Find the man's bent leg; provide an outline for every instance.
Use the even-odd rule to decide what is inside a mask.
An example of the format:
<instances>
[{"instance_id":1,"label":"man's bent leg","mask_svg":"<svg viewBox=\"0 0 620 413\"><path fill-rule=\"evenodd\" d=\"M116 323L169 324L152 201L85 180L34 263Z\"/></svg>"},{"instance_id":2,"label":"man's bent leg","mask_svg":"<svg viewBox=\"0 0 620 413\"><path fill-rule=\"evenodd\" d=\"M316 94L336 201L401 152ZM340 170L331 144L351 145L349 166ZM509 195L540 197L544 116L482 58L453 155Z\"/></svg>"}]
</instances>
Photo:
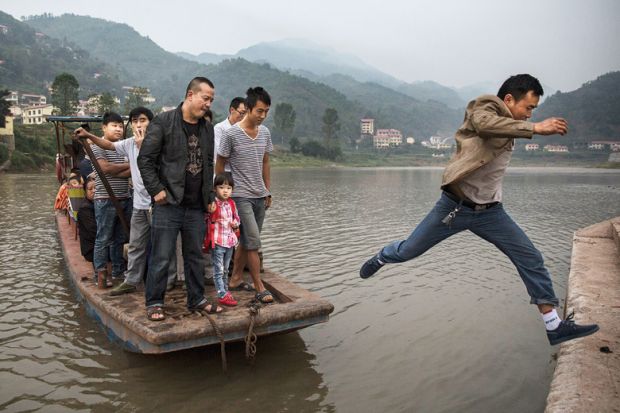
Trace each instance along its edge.
<instances>
[{"instance_id":1,"label":"man's bent leg","mask_svg":"<svg viewBox=\"0 0 620 413\"><path fill-rule=\"evenodd\" d=\"M155 205L153 211L151 233L151 241L152 245L147 278L145 296L147 306L163 305L164 301L169 264L172 256L175 252L176 241L178 233L183 223L183 213L180 207L169 205Z\"/></svg>"},{"instance_id":2,"label":"man's bent leg","mask_svg":"<svg viewBox=\"0 0 620 413\"><path fill-rule=\"evenodd\" d=\"M511 218L500 204L488 210L479 212L470 230L477 235L493 244L508 257L516 267L525 285L532 304L559 306L559 301L554 292L553 285L541 254L521 228Z\"/></svg>"}]
</instances>

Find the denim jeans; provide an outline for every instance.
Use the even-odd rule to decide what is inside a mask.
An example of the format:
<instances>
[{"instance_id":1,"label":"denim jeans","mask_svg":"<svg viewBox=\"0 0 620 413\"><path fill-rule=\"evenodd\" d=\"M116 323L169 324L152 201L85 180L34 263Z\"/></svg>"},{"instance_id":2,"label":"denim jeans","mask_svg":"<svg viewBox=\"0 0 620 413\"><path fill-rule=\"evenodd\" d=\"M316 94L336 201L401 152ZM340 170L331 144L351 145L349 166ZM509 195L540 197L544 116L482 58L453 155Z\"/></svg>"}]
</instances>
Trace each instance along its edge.
<instances>
[{"instance_id":1,"label":"denim jeans","mask_svg":"<svg viewBox=\"0 0 620 413\"><path fill-rule=\"evenodd\" d=\"M127 271L125 273L125 283L136 286L140 283L147 268L147 257L150 246L151 230L151 223L149 210L133 208L131 219L130 239L128 249ZM177 268L176 253L170 261L168 269L168 285L174 284L176 278Z\"/></svg>"},{"instance_id":2,"label":"denim jeans","mask_svg":"<svg viewBox=\"0 0 620 413\"><path fill-rule=\"evenodd\" d=\"M537 250L524 232L511 218L505 211L501 203L488 209L477 211L462 205L449 226L441 222L458 204L443 193L434 207L424 219L418 225L407 239L390 244L383 248L379 254L379 258L385 263L398 263L410 260L419 256L443 240L464 230L469 230L483 239L493 244L510 259L515 266L525 285L532 304L550 304L558 307L559 301L555 295L549 274L544 265L542 254Z\"/></svg>"},{"instance_id":3,"label":"denim jeans","mask_svg":"<svg viewBox=\"0 0 620 413\"><path fill-rule=\"evenodd\" d=\"M228 270L234 249L233 247L227 248L216 244L212 250L213 272L213 278L219 299L222 298L228 290Z\"/></svg>"},{"instance_id":4,"label":"denim jeans","mask_svg":"<svg viewBox=\"0 0 620 413\"><path fill-rule=\"evenodd\" d=\"M187 292L187 304L189 308L195 307L205 301L204 294L204 263L202 251L202 245L205 234L205 222L204 211L167 204L163 205L154 205L153 210L151 233L152 246L146 283L146 306L163 305L167 281L168 269L171 261L176 253L176 246L177 236L180 230L182 242L182 253L184 264L185 281Z\"/></svg>"},{"instance_id":5,"label":"denim jeans","mask_svg":"<svg viewBox=\"0 0 620 413\"><path fill-rule=\"evenodd\" d=\"M110 199L97 199L94 201L95 211L95 216L97 224L97 232L94 249L93 258L93 264L96 271L105 269L108 261L108 250L109 252L109 257L112 263L112 275L118 277L122 275L125 269L125 263L122 249L126 236L116 212L114 205ZM125 218L128 223L132 212L132 199L119 199Z\"/></svg>"}]
</instances>

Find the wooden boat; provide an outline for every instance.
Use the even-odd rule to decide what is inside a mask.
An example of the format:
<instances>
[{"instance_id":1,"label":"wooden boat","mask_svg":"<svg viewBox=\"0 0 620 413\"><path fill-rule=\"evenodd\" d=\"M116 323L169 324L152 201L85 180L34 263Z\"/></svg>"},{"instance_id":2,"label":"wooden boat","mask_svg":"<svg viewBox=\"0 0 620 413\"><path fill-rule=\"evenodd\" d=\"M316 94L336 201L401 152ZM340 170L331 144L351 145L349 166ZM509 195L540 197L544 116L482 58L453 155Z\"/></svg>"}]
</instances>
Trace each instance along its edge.
<instances>
[{"instance_id":1,"label":"wooden boat","mask_svg":"<svg viewBox=\"0 0 620 413\"><path fill-rule=\"evenodd\" d=\"M156 354L221 343L215 330L206 317L198 313L190 313L186 308L186 291L179 282L173 291L167 293L165 299L166 320L157 322L147 320L144 302L144 294L140 291L115 297L109 295L110 289L99 289L93 279L92 263L86 261L80 254L79 240L75 239L74 221L70 221L61 213L57 213L56 219L60 241L68 269L69 277L88 313L102 325L108 337L130 352ZM265 285L274 294L274 303L261 307L255 320L254 333L258 336L293 331L319 323L327 322L334 308L331 303L283 278L267 270L262 275ZM210 316L215 320L225 342L240 341L247 335L250 323L250 305L254 297L253 292L235 292L235 297L240 303L235 307L226 307L222 313ZM207 285L205 293L214 303L216 295L213 286Z\"/></svg>"},{"instance_id":2,"label":"wooden boat","mask_svg":"<svg viewBox=\"0 0 620 413\"><path fill-rule=\"evenodd\" d=\"M56 212L56 219L60 242L68 269L69 277L80 299L82 299L88 313L102 325L108 337L128 351L147 354L158 354L220 343L220 337L224 342L241 341L247 336L251 324L254 335L258 336L289 332L327 321L334 308L328 301L267 270L261 275L266 287L271 291L274 297L274 303L262 306L255 312L257 306L253 302L254 294L250 292L235 292L234 296L240 303L235 307L226 307L223 313L209 315L214 322L215 328L203 314L188 311L186 307L186 291L179 282L174 290L166 294L164 306L168 317L163 321L149 321L146 316L144 293L140 291L115 297L109 295L110 289L99 289L93 280L93 266L81 256L79 241L76 236L75 223L60 212ZM60 128L56 122L83 122L84 118L49 118L56 123L57 139ZM205 295L215 302L216 294L213 286L206 285ZM60 154L62 159L66 159L66 154Z\"/></svg>"}]
</instances>

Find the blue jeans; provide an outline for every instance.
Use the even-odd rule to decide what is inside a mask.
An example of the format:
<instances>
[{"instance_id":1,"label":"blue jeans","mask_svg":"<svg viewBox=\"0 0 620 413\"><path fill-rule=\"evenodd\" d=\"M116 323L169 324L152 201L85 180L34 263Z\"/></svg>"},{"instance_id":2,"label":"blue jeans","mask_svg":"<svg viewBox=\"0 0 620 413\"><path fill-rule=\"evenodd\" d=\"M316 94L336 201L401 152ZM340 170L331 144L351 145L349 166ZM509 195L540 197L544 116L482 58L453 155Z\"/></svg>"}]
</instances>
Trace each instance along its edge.
<instances>
[{"instance_id":1,"label":"blue jeans","mask_svg":"<svg viewBox=\"0 0 620 413\"><path fill-rule=\"evenodd\" d=\"M94 249L93 258L93 265L96 271L98 271L106 269L109 250L109 257L112 262L112 275L118 277L122 275L125 269L125 263L122 248L127 235L125 234L111 199L97 199L94 201L95 213L95 217L97 224L97 232ZM129 223L132 210L132 203L131 199L119 199L127 223Z\"/></svg>"},{"instance_id":2,"label":"blue jeans","mask_svg":"<svg viewBox=\"0 0 620 413\"><path fill-rule=\"evenodd\" d=\"M228 290L228 270L234 248L227 248L216 244L214 249L212 249L213 271L213 277L218 296L220 298L224 297L224 296Z\"/></svg>"},{"instance_id":3,"label":"blue jeans","mask_svg":"<svg viewBox=\"0 0 620 413\"><path fill-rule=\"evenodd\" d=\"M384 247L379 254L379 258L385 263L398 263L410 260L419 256L443 240L464 230L469 230L483 239L493 244L509 258L515 266L525 285L532 304L550 304L558 307L559 301L555 295L549 274L544 265L542 254L537 250L524 232L511 218L505 211L501 203L488 209L479 211L463 206L452 221L450 226L441 222L458 204L443 193L432 210L414 230L406 240L395 242Z\"/></svg>"},{"instance_id":4,"label":"blue jeans","mask_svg":"<svg viewBox=\"0 0 620 413\"><path fill-rule=\"evenodd\" d=\"M202 251L202 245L205 234L205 222L204 211L197 209L190 209L183 207L167 204L163 205L154 205L151 230L151 239L152 245L145 293L147 306L163 305L168 275L169 264L176 252L177 234L181 231L182 247L182 253L184 264L185 281L187 292L187 308L195 307L204 302L204 261Z\"/></svg>"}]
</instances>

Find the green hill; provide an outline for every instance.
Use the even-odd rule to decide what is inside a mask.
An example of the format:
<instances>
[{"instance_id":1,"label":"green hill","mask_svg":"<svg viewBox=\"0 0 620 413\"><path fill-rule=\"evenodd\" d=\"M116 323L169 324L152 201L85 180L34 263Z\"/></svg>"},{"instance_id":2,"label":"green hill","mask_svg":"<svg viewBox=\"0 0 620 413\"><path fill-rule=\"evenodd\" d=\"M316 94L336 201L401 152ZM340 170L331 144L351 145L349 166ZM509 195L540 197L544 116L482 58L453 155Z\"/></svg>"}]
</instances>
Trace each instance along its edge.
<instances>
[{"instance_id":1,"label":"green hill","mask_svg":"<svg viewBox=\"0 0 620 413\"><path fill-rule=\"evenodd\" d=\"M7 32L0 35L0 58L3 62L0 66L0 88L18 89L35 93L47 93L47 89L57 75L62 72L70 72L77 78L84 96L94 91L105 90L115 93L120 90L121 83L119 74L110 66L95 58L87 52L67 43L48 36L37 35L34 29L7 14L0 11L0 24L7 27ZM96 77L96 72L102 75Z\"/></svg>"},{"instance_id":2,"label":"green hill","mask_svg":"<svg viewBox=\"0 0 620 413\"><path fill-rule=\"evenodd\" d=\"M376 118L375 128L393 128L400 129L405 136L413 136L417 138L426 137L437 134L445 136L452 136L462 120L463 113L462 109L452 109L441 103L432 101L422 102L411 97L375 83L361 83L348 76L340 75L333 75L321 78L321 81L338 90L350 99L359 103L369 109L366 115Z\"/></svg>"},{"instance_id":3,"label":"green hill","mask_svg":"<svg viewBox=\"0 0 620 413\"><path fill-rule=\"evenodd\" d=\"M548 98L535 112L534 120L541 120L553 116L566 118L569 124L569 133L564 137L555 137L549 138L557 142L571 143L598 140L620 140L620 71L605 74L592 81L585 83L577 90L567 93L557 92Z\"/></svg>"}]
</instances>

